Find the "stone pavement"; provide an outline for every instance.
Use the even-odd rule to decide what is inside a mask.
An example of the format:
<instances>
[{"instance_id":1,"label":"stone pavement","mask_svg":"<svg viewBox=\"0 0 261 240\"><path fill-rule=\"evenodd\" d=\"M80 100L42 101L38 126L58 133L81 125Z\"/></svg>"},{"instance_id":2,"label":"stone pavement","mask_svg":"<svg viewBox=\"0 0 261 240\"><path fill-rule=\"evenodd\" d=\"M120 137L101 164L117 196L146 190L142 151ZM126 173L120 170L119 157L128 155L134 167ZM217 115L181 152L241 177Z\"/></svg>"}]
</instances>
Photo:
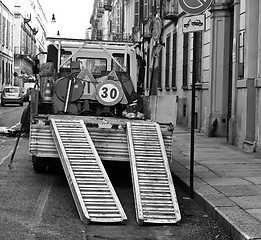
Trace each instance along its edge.
<instances>
[{"instance_id":1,"label":"stone pavement","mask_svg":"<svg viewBox=\"0 0 261 240\"><path fill-rule=\"evenodd\" d=\"M199 133L195 133L194 185L193 183L194 195L194 199L200 203L204 208L225 230L228 233L236 240L250 239L261 240L261 153L248 153L237 147L227 143L225 138L211 138ZM175 126L174 132L173 159L170 165L171 170L174 175L174 182L178 181L189 190L190 180L190 131Z\"/></svg>"}]
</instances>

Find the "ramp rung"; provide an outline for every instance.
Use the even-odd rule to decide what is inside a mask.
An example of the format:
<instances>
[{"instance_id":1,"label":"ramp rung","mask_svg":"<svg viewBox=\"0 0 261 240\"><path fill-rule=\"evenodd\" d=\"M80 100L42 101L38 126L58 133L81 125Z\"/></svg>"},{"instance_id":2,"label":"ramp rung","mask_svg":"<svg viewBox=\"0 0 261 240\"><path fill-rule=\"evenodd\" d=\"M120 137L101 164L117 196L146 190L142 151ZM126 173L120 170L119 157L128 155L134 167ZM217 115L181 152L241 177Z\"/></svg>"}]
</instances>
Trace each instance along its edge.
<instances>
[{"instance_id":1,"label":"ramp rung","mask_svg":"<svg viewBox=\"0 0 261 240\"><path fill-rule=\"evenodd\" d=\"M165 224L170 223L177 223L181 218L175 190L170 171L166 152L159 125L155 123L140 123L138 124L127 122L127 133L128 145L131 163L133 186L137 220L139 224L148 223L161 223Z\"/></svg>"},{"instance_id":2,"label":"ramp rung","mask_svg":"<svg viewBox=\"0 0 261 240\"><path fill-rule=\"evenodd\" d=\"M51 132L64 170L81 220L87 223L92 222L124 222L127 218L114 189L113 188L99 156L95 148L87 129L82 120L73 120L51 119Z\"/></svg>"}]
</instances>

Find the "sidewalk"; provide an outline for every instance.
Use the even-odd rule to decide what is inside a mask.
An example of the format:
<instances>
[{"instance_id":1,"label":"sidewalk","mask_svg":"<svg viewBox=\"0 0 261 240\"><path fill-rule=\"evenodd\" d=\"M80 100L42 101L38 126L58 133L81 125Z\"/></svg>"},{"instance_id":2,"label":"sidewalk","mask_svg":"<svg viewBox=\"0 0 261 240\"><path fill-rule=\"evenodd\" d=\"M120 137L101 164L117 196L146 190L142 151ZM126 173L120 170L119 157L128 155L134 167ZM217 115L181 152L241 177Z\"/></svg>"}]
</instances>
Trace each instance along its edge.
<instances>
[{"instance_id":1,"label":"sidewalk","mask_svg":"<svg viewBox=\"0 0 261 240\"><path fill-rule=\"evenodd\" d=\"M194 197L204 208L235 240L250 239L261 240L261 154L255 153L247 153L236 146L231 145L227 143L225 138L211 138L199 133L195 133L195 140L194 181ZM169 165L174 176L174 181L178 181L189 190L190 176L190 132L177 126L174 130L173 162Z\"/></svg>"}]
</instances>

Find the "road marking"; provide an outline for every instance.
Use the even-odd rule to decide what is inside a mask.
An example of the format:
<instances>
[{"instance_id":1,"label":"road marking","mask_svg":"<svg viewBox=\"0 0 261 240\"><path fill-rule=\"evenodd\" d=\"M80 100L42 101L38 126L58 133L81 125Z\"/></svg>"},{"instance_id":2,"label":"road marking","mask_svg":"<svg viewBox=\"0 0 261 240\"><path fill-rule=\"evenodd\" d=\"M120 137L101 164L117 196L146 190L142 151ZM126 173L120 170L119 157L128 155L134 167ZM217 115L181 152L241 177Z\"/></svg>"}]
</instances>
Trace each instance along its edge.
<instances>
[{"instance_id":1,"label":"road marking","mask_svg":"<svg viewBox=\"0 0 261 240\"><path fill-rule=\"evenodd\" d=\"M44 189L38 198L36 205L37 208L36 209L34 221L33 225L37 225L41 223L43 212L46 204L48 200L48 198L52 185L52 183Z\"/></svg>"},{"instance_id":2,"label":"road marking","mask_svg":"<svg viewBox=\"0 0 261 240\"><path fill-rule=\"evenodd\" d=\"M19 122L14 125L9 128L14 128L19 125L21 124Z\"/></svg>"},{"instance_id":3,"label":"road marking","mask_svg":"<svg viewBox=\"0 0 261 240\"><path fill-rule=\"evenodd\" d=\"M29 225L29 229L28 233L26 237L26 240L32 240L36 239L36 235L35 232L37 228L35 227L41 223L44 210L49 196L53 181L50 182L52 183L48 186L45 186L44 190L41 193L37 200L36 204L36 208L34 217Z\"/></svg>"},{"instance_id":4,"label":"road marking","mask_svg":"<svg viewBox=\"0 0 261 240\"><path fill-rule=\"evenodd\" d=\"M6 159L9 158L9 155L10 157L13 151L12 149L8 154L8 155L0 159L0 167ZM17 150L19 148L18 146Z\"/></svg>"}]
</instances>

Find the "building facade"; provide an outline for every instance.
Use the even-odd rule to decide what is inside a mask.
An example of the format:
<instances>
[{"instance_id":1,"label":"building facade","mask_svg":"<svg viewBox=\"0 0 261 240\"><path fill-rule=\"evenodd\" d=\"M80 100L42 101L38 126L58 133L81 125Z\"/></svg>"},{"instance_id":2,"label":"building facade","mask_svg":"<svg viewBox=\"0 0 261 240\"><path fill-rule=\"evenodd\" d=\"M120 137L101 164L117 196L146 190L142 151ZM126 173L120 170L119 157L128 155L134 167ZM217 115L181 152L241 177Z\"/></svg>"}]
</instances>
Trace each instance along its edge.
<instances>
[{"instance_id":1,"label":"building facade","mask_svg":"<svg viewBox=\"0 0 261 240\"><path fill-rule=\"evenodd\" d=\"M13 33L14 19L13 10L13 6L12 1L4 0L6 1L0 1L0 93L5 85L6 84L10 84L12 80L13 68L14 56L13 52L14 50Z\"/></svg>"},{"instance_id":2,"label":"building facade","mask_svg":"<svg viewBox=\"0 0 261 240\"><path fill-rule=\"evenodd\" d=\"M24 81L34 77L33 70L34 59L37 55L41 62L44 62L46 57L38 53L46 52L46 46L47 20L40 4L39 0L27 0L23 1L17 0L2 0L0 3L0 92L2 92L3 86L11 84L22 86Z\"/></svg>"},{"instance_id":3,"label":"building facade","mask_svg":"<svg viewBox=\"0 0 261 240\"><path fill-rule=\"evenodd\" d=\"M41 53L46 52L46 48L47 20L40 4L39 0L27 0L25 1L15 0L14 19L14 33L15 31L14 39L14 70L18 76L16 79L22 82L26 81L31 78L34 78L33 69L35 55L39 57L42 63L44 61L44 57Z\"/></svg>"},{"instance_id":4,"label":"building facade","mask_svg":"<svg viewBox=\"0 0 261 240\"><path fill-rule=\"evenodd\" d=\"M195 84L195 126L196 130L209 136L226 137L231 144L235 144L250 151L261 151L261 145L261 115L259 110L261 106L261 94L260 90L261 82L261 6L260 0L214 0L208 10L204 12L205 18L205 31L184 32L184 24L183 19L188 16L179 5L178 0L152 0L96 1L100 7L109 3L113 10L108 13L109 31L108 37L130 35L129 40L141 42L140 55L145 65L144 78L140 84L143 86L145 103L150 106L150 111L145 114L153 120L165 123L170 123L190 127L191 123L192 91L192 80ZM100 22L94 10L92 17L93 21L97 20L101 23L100 27L107 23ZM99 32L99 24L96 28ZM99 18L103 18L103 13Z\"/></svg>"}]
</instances>

